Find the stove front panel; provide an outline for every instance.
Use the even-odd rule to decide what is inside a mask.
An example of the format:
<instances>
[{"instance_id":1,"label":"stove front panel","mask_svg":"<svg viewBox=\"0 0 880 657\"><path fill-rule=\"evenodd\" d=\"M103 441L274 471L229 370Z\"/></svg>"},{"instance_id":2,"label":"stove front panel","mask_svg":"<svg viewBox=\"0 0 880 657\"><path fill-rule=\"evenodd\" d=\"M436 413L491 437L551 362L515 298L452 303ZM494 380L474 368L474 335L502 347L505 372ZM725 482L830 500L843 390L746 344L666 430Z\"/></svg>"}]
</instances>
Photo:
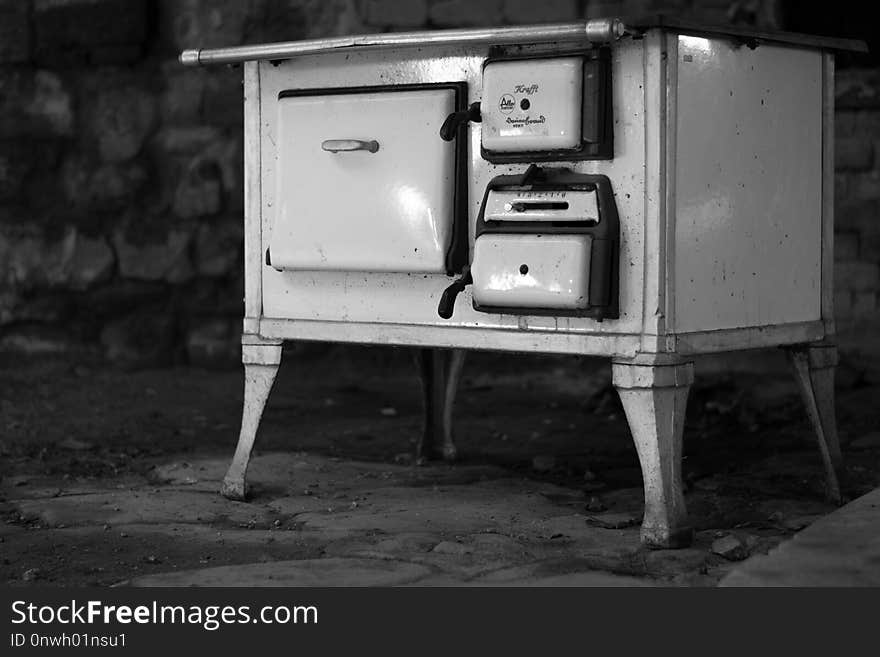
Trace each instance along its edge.
<instances>
[{"instance_id":1,"label":"stove front panel","mask_svg":"<svg viewBox=\"0 0 880 657\"><path fill-rule=\"evenodd\" d=\"M278 96L283 91L337 90L414 85L466 84L466 104L483 101L483 67L490 53L485 46L404 48L397 50L365 50L298 57L281 63L260 62L262 230L263 252L271 246L272 266L262 263L262 316L268 320L291 320L304 323L301 335L328 334L328 328L310 334L304 324L315 321L355 327L370 325L369 335L391 336L403 326L495 329L539 336L560 334L560 350L573 343L563 336L601 335L613 340L642 333L645 280L645 214L656 212L657 194L646 197L646 159L645 73L648 62L660 61L659 54L647 57L645 41L628 40L615 45L610 51L614 130L614 159L543 162L541 167L567 169L575 173L607 175L611 182L620 219L619 318L599 320L568 311L557 315L542 313L480 312L474 308L473 286L467 286L458 297L452 317L445 320L438 315L439 298L455 278L441 271L379 270L389 252L397 254L398 264L409 256L362 232L372 225L389 227L388 217L356 212L358 203L385 202L362 198L347 187L328 188L326 202L331 210L335 202L348 209L348 217L313 214L307 221L327 222L332 228L313 229L372 253L353 255L338 268L319 268L316 260L312 269L276 269L275 245L281 230L291 242L291 249L299 249L296 233L285 228L285 211L275 200L280 175L291 179L287 204L312 204L316 188L281 173L286 157L299 158L305 170L317 165L315 156L324 157L321 167L337 161L325 152L282 154L284 128L279 125ZM473 262L476 219L489 182L499 175L522 175L530 165L527 161L491 163L481 153L482 124L471 122L464 131L468 155L465 164L468 262ZM405 175L418 176L436 166L437 154L446 146L432 116L417 139L406 139L399 148L409 148ZM357 184L365 193L372 184L371 194L395 197L394 181ZM314 136L315 145L327 138L372 138L368 132L334 132ZM395 111L392 122L418 126L418 119L403 111ZM381 139L377 153L356 153L365 161L382 154ZM354 258L372 258L372 272ZM553 46L544 45L537 54L549 57ZM440 249L433 249L433 267L438 266ZM577 285L588 285L589 275L576 280ZM353 336L360 328L351 328L344 335ZM577 305L577 290L568 305Z\"/></svg>"}]
</instances>

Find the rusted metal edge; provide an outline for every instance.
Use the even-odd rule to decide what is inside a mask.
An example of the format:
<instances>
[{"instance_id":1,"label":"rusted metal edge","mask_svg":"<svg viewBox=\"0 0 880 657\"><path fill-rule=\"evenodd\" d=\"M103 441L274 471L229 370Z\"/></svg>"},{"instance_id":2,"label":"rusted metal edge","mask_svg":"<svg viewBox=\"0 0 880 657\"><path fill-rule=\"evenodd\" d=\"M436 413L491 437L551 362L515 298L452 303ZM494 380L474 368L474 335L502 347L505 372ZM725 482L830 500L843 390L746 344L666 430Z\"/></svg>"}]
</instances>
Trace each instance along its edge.
<instances>
[{"instance_id":1,"label":"rusted metal edge","mask_svg":"<svg viewBox=\"0 0 880 657\"><path fill-rule=\"evenodd\" d=\"M686 35L729 38L757 45L763 43L795 46L830 51L841 51L863 53L868 53L867 43L860 40L773 30L760 30L751 27L716 25L684 20L661 15L654 16L632 17L625 20L627 27L631 32L638 33L653 28L657 28Z\"/></svg>"}]
</instances>

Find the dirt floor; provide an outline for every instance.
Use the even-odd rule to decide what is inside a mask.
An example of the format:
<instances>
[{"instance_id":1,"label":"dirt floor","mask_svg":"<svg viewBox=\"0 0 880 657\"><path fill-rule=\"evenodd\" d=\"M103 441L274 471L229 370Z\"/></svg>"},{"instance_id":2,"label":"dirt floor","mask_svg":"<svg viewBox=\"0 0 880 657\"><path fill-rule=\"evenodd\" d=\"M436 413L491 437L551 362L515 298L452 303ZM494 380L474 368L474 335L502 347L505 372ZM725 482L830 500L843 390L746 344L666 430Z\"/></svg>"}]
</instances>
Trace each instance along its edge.
<instances>
[{"instance_id":1,"label":"dirt floor","mask_svg":"<svg viewBox=\"0 0 880 657\"><path fill-rule=\"evenodd\" d=\"M459 463L413 466L412 453L421 422L421 396L410 352L402 349L331 346L287 352L264 418L252 472L253 494L250 503L226 502L216 492L237 438L242 392L241 370L212 371L187 368L124 372L91 359L2 357L0 378L0 581L18 585L207 584L458 584L465 583L714 585L745 556L766 552L835 508L823 501L822 469L806 417L782 358L769 352L763 373L724 375L712 364L701 365L690 400L685 435L686 501L697 533L692 549L647 551L638 544L642 499L640 469L620 407L610 387L608 362L570 357L470 355L455 410ZM838 419L846 457L844 493L850 500L880 486L880 388L865 385L842 371L839 376Z\"/></svg>"}]
</instances>

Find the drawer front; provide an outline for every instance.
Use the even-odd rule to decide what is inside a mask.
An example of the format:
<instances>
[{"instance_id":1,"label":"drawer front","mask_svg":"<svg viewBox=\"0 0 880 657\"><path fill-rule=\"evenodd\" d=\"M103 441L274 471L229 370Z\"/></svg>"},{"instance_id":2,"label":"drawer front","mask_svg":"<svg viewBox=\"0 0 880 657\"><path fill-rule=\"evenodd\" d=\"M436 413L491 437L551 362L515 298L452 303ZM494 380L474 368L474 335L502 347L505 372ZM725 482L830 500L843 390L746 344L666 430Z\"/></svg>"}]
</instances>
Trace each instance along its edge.
<instances>
[{"instance_id":1,"label":"drawer front","mask_svg":"<svg viewBox=\"0 0 880 657\"><path fill-rule=\"evenodd\" d=\"M483 234L476 240L472 268L474 301L480 306L507 308L531 308L577 310L586 308L589 303L589 276L592 238L588 235L541 235Z\"/></svg>"},{"instance_id":2,"label":"drawer front","mask_svg":"<svg viewBox=\"0 0 880 657\"><path fill-rule=\"evenodd\" d=\"M275 191L276 217L269 246L272 266L278 269L442 273L453 234L456 166L455 145L439 138L439 130L446 116L455 110L456 90L438 87L428 89L285 96L283 92L278 102L277 186Z\"/></svg>"}]
</instances>

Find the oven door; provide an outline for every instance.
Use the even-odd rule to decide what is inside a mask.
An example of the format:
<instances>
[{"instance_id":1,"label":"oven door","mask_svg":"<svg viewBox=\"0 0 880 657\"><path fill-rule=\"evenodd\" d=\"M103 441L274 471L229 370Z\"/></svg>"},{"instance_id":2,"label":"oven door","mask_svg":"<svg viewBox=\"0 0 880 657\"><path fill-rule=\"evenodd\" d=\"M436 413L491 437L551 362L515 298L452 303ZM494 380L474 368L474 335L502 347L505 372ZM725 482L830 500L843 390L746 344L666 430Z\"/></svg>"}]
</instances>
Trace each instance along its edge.
<instances>
[{"instance_id":1,"label":"oven door","mask_svg":"<svg viewBox=\"0 0 880 657\"><path fill-rule=\"evenodd\" d=\"M466 254L466 228L459 228L457 208L466 208L459 176L463 174L462 144L442 140L438 133L446 117L466 101L463 85L449 84L377 88L371 90L285 91L278 96L278 120L276 218L271 233L268 258L272 267L281 270L321 270L371 272L448 273L455 271L456 243L463 241Z\"/></svg>"}]
</instances>

